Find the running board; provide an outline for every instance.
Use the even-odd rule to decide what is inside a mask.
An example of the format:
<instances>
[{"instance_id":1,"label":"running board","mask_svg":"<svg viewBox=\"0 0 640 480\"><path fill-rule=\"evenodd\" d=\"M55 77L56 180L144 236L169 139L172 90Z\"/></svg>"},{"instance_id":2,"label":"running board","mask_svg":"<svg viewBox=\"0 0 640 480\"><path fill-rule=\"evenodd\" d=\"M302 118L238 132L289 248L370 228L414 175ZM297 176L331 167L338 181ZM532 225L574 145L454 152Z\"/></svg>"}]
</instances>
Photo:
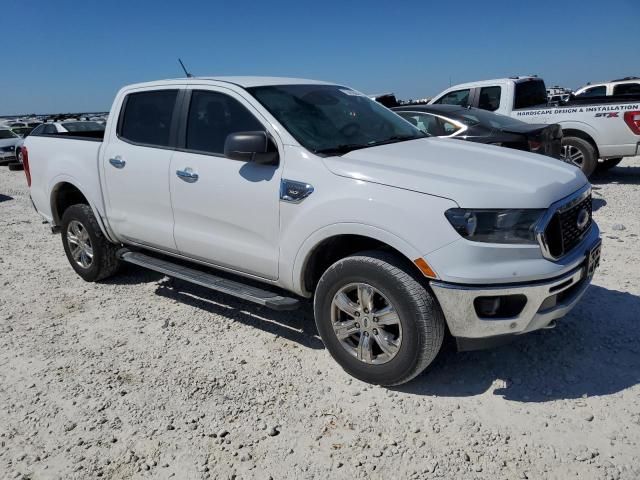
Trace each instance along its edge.
<instances>
[{"instance_id":1,"label":"running board","mask_svg":"<svg viewBox=\"0 0 640 480\"><path fill-rule=\"evenodd\" d=\"M220 277L141 253L123 249L118 252L118 256L122 261L133 264L176 278L220 292L280 311L297 309L300 303L296 298L285 297L272 292Z\"/></svg>"}]
</instances>

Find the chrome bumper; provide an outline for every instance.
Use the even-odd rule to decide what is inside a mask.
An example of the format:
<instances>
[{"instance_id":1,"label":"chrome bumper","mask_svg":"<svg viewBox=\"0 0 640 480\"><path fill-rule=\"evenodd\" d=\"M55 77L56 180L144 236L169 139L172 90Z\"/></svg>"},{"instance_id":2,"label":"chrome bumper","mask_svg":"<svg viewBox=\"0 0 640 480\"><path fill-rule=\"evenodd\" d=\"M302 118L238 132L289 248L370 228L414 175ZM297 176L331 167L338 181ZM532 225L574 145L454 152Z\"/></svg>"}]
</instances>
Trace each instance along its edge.
<instances>
[{"instance_id":1,"label":"chrome bumper","mask_svg":"<svg viewBox=\"0 0 640 480\"><path fill-rule=\"evenodd\" d=\"M586 265L582 264L567 274L549 281L544 281L527 284L485 286L481 287L456 285L432 281L431 286L442 308L452 336L467 338L480 338L504 335L525 333L546 327L554 320L565 316L579 301L591 282L591 278L587 272ZM520 294L526 296L526 303L520 313L516 316L505 318L482 318L478 316L474 303L476 297L495 297Z\"/></svg>"}]
</instances>

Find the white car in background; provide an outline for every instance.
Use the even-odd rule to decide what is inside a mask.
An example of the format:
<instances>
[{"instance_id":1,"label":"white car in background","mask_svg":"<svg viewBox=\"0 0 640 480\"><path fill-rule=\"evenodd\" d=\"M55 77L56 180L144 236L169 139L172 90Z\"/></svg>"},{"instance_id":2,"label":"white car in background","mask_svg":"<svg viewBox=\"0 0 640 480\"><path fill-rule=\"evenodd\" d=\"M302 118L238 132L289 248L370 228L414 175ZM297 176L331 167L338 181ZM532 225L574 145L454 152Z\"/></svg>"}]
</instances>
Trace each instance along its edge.
<instances>
[{"instance_id":1,"label":"white car in background","mask_svg":"<svg viewBox=\"0 0 640 480\"><path fill-rule=\"evenodd\" d=\"M8 128L0 128L0 164L4 165L15 161L16 157L16 147L22 144L22 139Z\"/></svg>"}]
</instances>

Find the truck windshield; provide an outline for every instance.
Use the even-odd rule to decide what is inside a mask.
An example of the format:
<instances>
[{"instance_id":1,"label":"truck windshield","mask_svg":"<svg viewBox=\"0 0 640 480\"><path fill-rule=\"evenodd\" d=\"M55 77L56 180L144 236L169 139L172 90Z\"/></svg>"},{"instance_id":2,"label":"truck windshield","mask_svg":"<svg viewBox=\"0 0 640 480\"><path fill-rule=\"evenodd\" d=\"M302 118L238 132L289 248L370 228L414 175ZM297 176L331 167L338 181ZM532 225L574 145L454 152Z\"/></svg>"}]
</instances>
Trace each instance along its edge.
<instances>
[{"instance_id":1,"label":"truck windshield","mask_svg":"<svg viewBox=\"0 0 640 480\"><path fill-rule=\"evenodd\" d=\"M402 118L376 102L361 94L345 87L330 85L303 84L253 87L248 90L304 147L315 153L334 155L347 153L352 150L425 137L424 133Z\"/></svg>"},{"instance_id":2,"label":"truck windshield","mask_svg":"<svg viewBox=\"0 0 640 480\"><path fill-rule=\"evenodd\" d=\"M515 88L514 109L519 109L530 108L536 106L547 104L547 97L546 88L543 80L539 79L528 80L517 82Z\"/></svg>"}]
</instances>

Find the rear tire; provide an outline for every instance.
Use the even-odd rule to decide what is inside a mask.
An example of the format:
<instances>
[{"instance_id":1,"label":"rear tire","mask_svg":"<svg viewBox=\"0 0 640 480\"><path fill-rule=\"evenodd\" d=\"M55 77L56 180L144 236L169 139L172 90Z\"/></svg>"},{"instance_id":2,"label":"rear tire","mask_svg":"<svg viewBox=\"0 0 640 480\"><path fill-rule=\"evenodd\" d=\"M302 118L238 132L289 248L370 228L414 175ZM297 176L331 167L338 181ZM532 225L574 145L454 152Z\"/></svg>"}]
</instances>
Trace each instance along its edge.
<instances>
[{"instance_id":1,"label":"rear tire","mask_svg":"<svg viewBox=\"0 0 640 480\"><path fill-rule=\"evenodd\" d=\"M569 136L562 139L562 157L564 161L581 169L585 176L589 177L593 173L597 166L597 158L596 151L593 145L582 138Z\"/></svg>"},{"instance_id":2,"label":"rear tire","mask_svg":"<svg viewBox=\"0 0 640 480\"><path fill-rule=\"evenodd\" d=\"M620 158L610 158L604 159L598 162L597 169L597 171L602 172L608 171L609 169L613 168L619 164L623 159L623 157L618 157Z\"/></svg>"},{"instance_id":3,"label":"rear tire","mask_svg":"<svg viewBox=\"0 0 640 480\"><path fill-rule=\"evenodd\" d=\"M107 240L101 230L90 206L85 204L77 204L69 207L63 214L61 230L61 235L64 249L70 264L77 274L86 281L93 282L107 278L116 273L120 266L120 262L116 255L119 247Z\"/></svg>"},{"instance_id":4,"label":"rear tire","mask_svg":"<svg viewBox=\"0 0 640 480\"><path fill-rule=\"evenodd\" d=\"M378 251L369 251L344 258L335 263L324 272L317 286L314 301L314 312L318 331L328 351L346 372L364 382L388 386L401 384L409 381L422 372L436 357L442 345L445 331L445 319L438 303L429 291L421 284L407 265L398 256Z\"/></svg>"}]
</instances>

